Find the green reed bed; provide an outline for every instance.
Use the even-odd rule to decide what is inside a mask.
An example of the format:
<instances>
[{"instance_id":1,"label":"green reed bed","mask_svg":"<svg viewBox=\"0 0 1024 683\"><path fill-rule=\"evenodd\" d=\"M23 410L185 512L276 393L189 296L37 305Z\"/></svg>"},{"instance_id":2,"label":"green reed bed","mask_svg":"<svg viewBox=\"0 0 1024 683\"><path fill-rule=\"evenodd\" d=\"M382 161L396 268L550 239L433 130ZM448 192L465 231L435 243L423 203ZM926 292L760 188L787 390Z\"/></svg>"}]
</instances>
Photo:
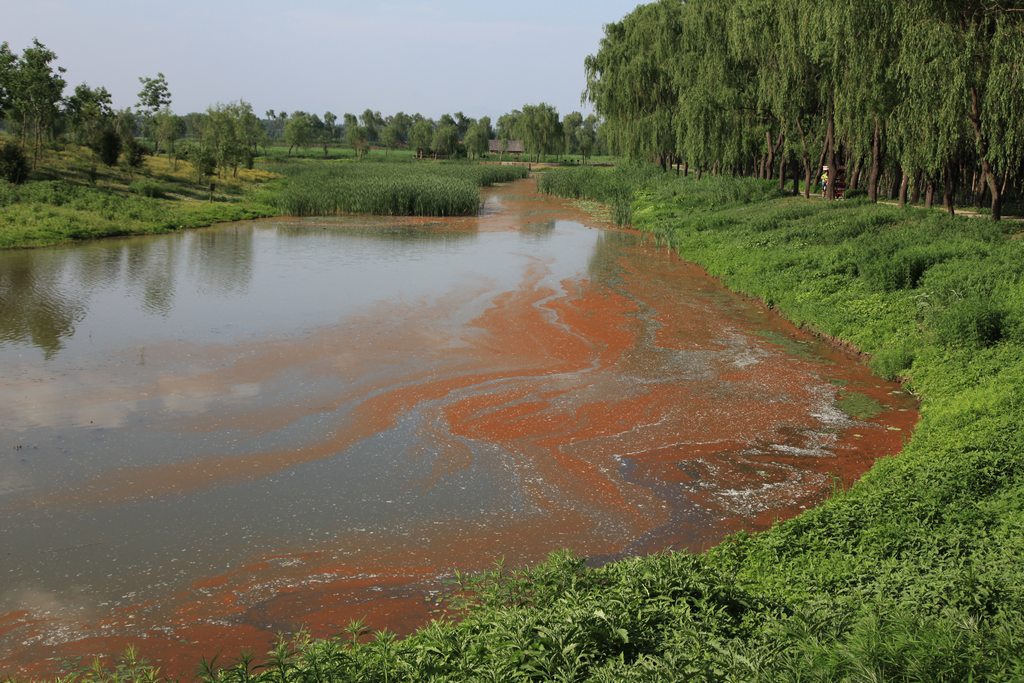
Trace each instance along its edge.
<instances>
[{"instance_id":1,"label":"green reed bed","mask_svg":"<svg viewBox=\"0 0 1024 683\"><path fill-rule=\"evenodd\" d=\"M297 171L283 182L277 193L275 204L284 213L299 216L323 216L360 213L365 214L414 216L458 216L475 214L480 207L479 188L525 177L528 171L520 167L459 164L415 163L379 163L369 164L340 162L320 165Z\"/></svg>"},{"instance_id":2,"label":"green reed bed","mask_svg":"<svg viewBox=\"0 0 1024 683\"><path fill-rule=\"evenodd\" d=\"M537 185L541 192L571 199L587 199L611 205L613 221L621 225L630 223L632 202L635 191L645 186L661 173L649 166L632 166L628 165L611 168L586 166L552 169L541 174Z\"/></svg>"}]
</instances>

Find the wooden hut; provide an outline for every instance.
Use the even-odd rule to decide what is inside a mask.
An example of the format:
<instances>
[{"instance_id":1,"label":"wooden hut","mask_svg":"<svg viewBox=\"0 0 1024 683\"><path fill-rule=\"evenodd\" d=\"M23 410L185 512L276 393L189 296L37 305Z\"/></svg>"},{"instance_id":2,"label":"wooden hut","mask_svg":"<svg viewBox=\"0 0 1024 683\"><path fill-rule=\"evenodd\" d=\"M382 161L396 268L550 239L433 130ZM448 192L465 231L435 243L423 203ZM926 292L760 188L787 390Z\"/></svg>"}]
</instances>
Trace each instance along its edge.
<instances>
[{"instance_id":1,"label":"wooden hut","mask_svg":"<svg viewBox=\"0 0 1024 683\"><path fill-rule=\"evenodd\" d=\"M498 154L499 156L507 153L517 157L521 156L525 152L522 140L511 140L505 141L497 139L488 140L488 152L491 154Z\"/></svg>"}]
</instances>

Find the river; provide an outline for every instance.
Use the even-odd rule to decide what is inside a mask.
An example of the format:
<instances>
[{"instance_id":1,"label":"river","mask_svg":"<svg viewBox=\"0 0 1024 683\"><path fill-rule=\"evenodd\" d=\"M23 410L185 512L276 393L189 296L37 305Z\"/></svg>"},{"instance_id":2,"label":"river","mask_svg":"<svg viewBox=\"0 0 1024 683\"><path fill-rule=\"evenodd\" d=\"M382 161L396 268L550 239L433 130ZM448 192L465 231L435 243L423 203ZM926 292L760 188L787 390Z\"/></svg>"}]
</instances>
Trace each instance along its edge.
<instances>
[{"instance_id":1,"label":"river","mask_svg":"<svg viewBox=\"0 0 1024 683\"><path fill-rule=\"evenodd\" d=\"M106 240L62 248L0 252L0 600L0 675L54 675L66 659L118 652L131 642L168 674L190 677L200 657L265 651L277 632L339 633L353 617L403 634L441 613L436 598L453 572L532 563L565 546L597 562L670 548L700 550L738 529L762 529L824 499L837 485L850 485L876 458L898 452L917 419L915 403L896 386L873 377L856 358L817 340L635 233L599 225L567 203L537 194L533 179L484 190L481 216L456 219L269 219L155 237ZM876 408L859 420L840 410L841 399Z\"/></svg>"}]
</instances>

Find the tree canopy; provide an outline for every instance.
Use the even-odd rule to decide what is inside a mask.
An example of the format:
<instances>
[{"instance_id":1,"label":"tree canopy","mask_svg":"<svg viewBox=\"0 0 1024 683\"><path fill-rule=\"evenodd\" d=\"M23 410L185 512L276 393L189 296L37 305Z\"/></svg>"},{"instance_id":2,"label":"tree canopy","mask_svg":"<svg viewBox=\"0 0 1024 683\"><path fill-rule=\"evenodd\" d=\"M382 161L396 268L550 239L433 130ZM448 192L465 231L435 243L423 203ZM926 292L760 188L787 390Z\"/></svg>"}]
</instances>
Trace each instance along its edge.
<instances>
[{"instance_id":1,"label":"tree canopy","mask_svg":"<svg viewBox=\"0 0 1024 683\"><path fill-rule=\"evenodd\" d=\"M902 0L896 4L865 0L825 3L798 0L657 0L608 25L598 51L585 59L586 97L607 122L605 131L614 149L625 156L704 171L742 173L781 181L802 171L807 194L824 166L844 170L850 189L864 187L873 200L886 188L904 199L908 184L931 194L940 189L951 212L955 199L977 202L987 195L993 218L1000 217L1005 190L1021 183L1024 133L1024 15L1017 6L991 0Z\"/></svg>"}]
</instances>

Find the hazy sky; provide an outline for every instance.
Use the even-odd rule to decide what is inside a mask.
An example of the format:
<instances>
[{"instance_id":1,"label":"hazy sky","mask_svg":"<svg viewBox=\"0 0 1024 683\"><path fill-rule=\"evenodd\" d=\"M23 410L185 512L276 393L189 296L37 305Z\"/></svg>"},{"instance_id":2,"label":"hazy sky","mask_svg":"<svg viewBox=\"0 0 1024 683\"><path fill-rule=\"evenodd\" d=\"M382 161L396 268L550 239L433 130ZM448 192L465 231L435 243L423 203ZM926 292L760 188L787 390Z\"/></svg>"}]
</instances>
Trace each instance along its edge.
<instances>
[{"instance_id":1,"label":"hazy sky","mask_svg":"<svg viewBox=\"0 0 1024 683\"><path fill-rule=\"evenodd\" d=\"M355 2L348 0L67 0L0 0L0 38L18 53L36 37L57 54L70 88L82 82L109 89L117 107L134 106L140 86L138 77L164 72L173 96L172 108L178 113L204 110L212 103L246 99L261 116L265 110L358 113L369 107L386 115L400 110L435 117L445 112L496 116L527 103L546 101L563 113L579 109L584 80L583 59L596 50L605 24L620 19L638 4L638 0L516 0L500 3L477 0L389 0Z\"/></svg>"}]
</instances>

